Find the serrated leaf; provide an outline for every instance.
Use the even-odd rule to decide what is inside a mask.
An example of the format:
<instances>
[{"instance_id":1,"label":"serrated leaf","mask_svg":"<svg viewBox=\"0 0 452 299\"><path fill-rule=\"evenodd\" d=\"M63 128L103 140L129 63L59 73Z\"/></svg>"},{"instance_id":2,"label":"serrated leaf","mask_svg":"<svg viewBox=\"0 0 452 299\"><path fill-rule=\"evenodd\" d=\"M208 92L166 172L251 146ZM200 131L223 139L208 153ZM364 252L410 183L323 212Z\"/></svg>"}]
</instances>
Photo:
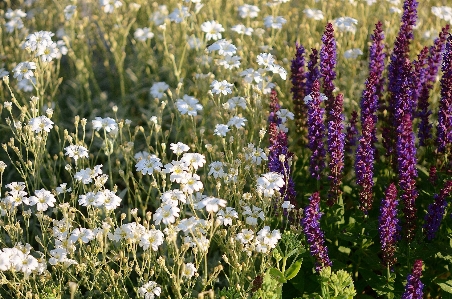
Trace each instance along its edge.
<instances>
[{"instance_id":1,"label":"serrated leaf","mask_svg":"<svg viewBox=\"0 0 452 299\"><path fill-rule=\"evenodd\" d=\"M286 280L290 280L295 277L298 273L301 267L302 261L304 259L300 259L292 263L290 267L285 272L285 278Z\"/></svg>"},{"instance_id":2,"label":"serrated leaf","mask_svg":"<svg viewBox=\"0 0 452 299\"><path fill-rule=\"evenodd\" d=\"M288 281L285 278L283 273L278 269L274 268L270 268L269 270L269 274L273 277L279 281L277 282L284 283Z\"/></svg>"}]
</instances>

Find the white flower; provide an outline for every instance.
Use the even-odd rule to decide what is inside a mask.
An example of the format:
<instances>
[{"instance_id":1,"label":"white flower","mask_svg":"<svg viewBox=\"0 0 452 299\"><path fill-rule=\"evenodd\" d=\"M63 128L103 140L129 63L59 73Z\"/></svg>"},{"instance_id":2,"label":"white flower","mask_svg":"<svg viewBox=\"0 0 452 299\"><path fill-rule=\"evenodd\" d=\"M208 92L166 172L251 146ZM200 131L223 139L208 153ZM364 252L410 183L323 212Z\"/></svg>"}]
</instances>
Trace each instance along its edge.
<instances>
[{"instance_id":1,"label":"white flower","mask_svg":"<svg viewBox=\"0 0 452 299\"><path fill-rule=\"evenodd\" d=\"M151 229L147 231L141 236L139 245L145 250L152 248L153 251L157 251L159 246L163 244L164 240L164 234L159 230L155 229Z\"/></svg>"},{"instance_id":2,"label":"white flower","mask_svg":"<svg viewBox=\"0 0 452 299\"><path fill-rule=\"evenodd\" d=\"M120 206L122 199L118 196L112 191L111 191L107 189L97 192L96 197L97 197L96 204L97 207L104 206L107 211L115 210L116 208Z\"/></svg>"},{"instance_id":3,"label":"white flower","mask_svg":"<svg viewBox=\"0 0 452 299\"><path fill-rule=\"evenodd\" d=\"M225 207L227 202L225 200L214 197L207 197L197 203L196 208L198 209L202 209L205 207L207 212L218 212L220 206L221 207Z\"/></svg>"},{"instance_id":4,"label":"white flower","mask_svg":"<svg viewBox=\"0 0 452 299\"><path fill-rule=\"evenodd\" d=\"M138 28L134 33L134 38L139 41L145 42L146 40L151 39L154 37L154 33L152 33L148 27L143 27L145 28Z\"/></svg>"},{"instance_id":5,"label":"white flower","mask_svg":"<svg viewBox=\"0 0 452 299\"><path fill-rule=\"evenodd\" d=\"M295 207L294 205L289 202L291 201L284 201L282 205L280 206L284 209L288 209L286 210L290 211Z\"/></svg>"},{"instance_id":6,"label":"white flower","mask_svg":"<svg viewBox=\"0 0 452 299\"><path fill-rule=\"evenodd\" d=\"M4 69L5 68L0 68L0 78L2 78L9 75L9 72Z\"/></svg>"},{"instance_id":7,"label":"white flower","mask_svg":"<svg viewBox=\"0 0 452 299\"><path fill-rule=\"evenodd\" d=\"M257 179L257 187L258 191L263 193L264 197L270 197L274 195L274 191L276 191L283 187L285 183L284 181L284 177L280 174L275 172L270 172L263 175Z\"/></svg>"},{"instance_id":8,"label":"white flower","mask_svg":"<svg viewBox=\"0 0 452 299\"><path fill-rule=\"evenodd\" d=\"M68 20L70 20L76 11L77 6L73 5L67 5L64 10L65 19Z\"/></svg>"},{"instance_id":9,"label":"white flower","mask_svg":"<svg viewBox=\"0 0 452 299\"><path fill-rule=\"evenodd\" d=\"M287 76L287 72L282 66L278 65L274 65L269 69L275 74L279 74L282 80L286 80Z\"/></svg>"},{"instance_id":10,"label":"white flower","mask_svg":"<svg viewBox=\"0 0 452 299\"><path fill-rule=\"evenodd\" d=\"M303 11L306 16L307 17L316 20L322 20L324 18L323 13L321 10L306 8L308 9L304 9Z\"/></svg>"},{"instance_id":11,"label":"white flower","mask_svg":"<svg viewBox=\"0 0 452 299\"><path fill-rule=\"evenodd\" d=\"M253 79L255 83L259 83L263 81L262 73L266 71L262 69L260 69L257 71L256 71L252 68L248 68L240 73L239 75L245 78L242 79L247 83L250 84L253 82Z\"/></svg>"},{"instance_id":12,"label":"white flower","mask_svg":"<svg viewBox=\"0 0 452 299\"><path fill-rule=\"evenodd\" d=\"M257 85L260 90L262 90L263 94L270 94L272 90L272 89L277 85L272 82L266 82L262 81Z\"/></svg>"},{"instance_id":13,"label":"white flower","mask_svg":"<svg viewBox=\"0 0 452 299\"><path fill-rule=\"evenodd\" d=\"M50 129L52 129L54 123L48 117L44 116L40 116L35 118L30 119L29 123L27 124L32 128L30 129L36 133L42 132L43 131L50 132Z\"/></svg>"},{"instance_id":14,"label":"white flower","mask_svg":"<svg viewBox=\"0 0 452 299\"><path fill-rule=\"evenodd\" d=\"M168 18L173 22L177 23L181 23L186 18L190 16L189 9L189 8L185 6L181 6L182 9L176 8L169 14Z\"/></svg>"},{"instance_id":15,"label":"white flower","mask_svg":"<svg viewBox=\"0 0 452 299\"><path fill-rule=\"evenodd\" d=\"M157 209L153 215L153 219L155 224L158 225L162 222L166 225L174 223L176 221L176 217L180 217L179 216L180 209L179 208L172 205L167 204L163 204L162 206Z\"/></svg>"},{"instance_id":16,"label":"white flower","mask_svg":"<svg viewBox=\"0 0 452 299\"><path fill-rule=\"evenodd\" d=\"M177 206L177 202L187 203L186 202L187 199L186 196L183 192L178 189L173 189L175 190L170 190L163 193L160 197L160 198L162 201L162 203L169 203L171 200L171 203L176 202L176 206Z\"/></svg>"},{"instance_id":17,"label":"white flower","mask_svg":"<svg viewBox=\"0 0 452 299\"><path fill-rule=\"evenodd\" d=\"M215 178L221 178L225 176L225 174L223 168L223 163L219 161L214 161L209 165L210 169L208 175L212 175Z\"/></svg>"},{"instance_id":18,"label":"white flower","mask_svg":"<svg viewBox=\"0 0 452 299\"><path fill-rule=\"evenodd\" d=\"M280 230L276 230L270 231L270 226L266 226L260 230L257 235L257 239L256 237L255 242L256 251L259 252L265 253L269 251L269 249L275 248L279 239L281 239L281 235L279 231Z\"/></svg>"},{"instance_id":19,"label":"white flower","mask_svg":"<svg viewBox=\"0 0 452 299\"><path fill-rule=\"evenodd\" d=\"M230 130L228 126L229 125L222 124L218 124L215 126L214 135L222 136L220 137L225 137L227 132L231 131Z\"/></svg>"},{"instance_id":20,"label":"white flower","mask_svg":"<svg viewBox=\"0 0 452 299\"><path fill-rule=\"evenodd\" d=\"M19 9L13 11L10 7L5 14L5 18L11 20L5 23L7 33L12 33L16 28L20 29L24 27L24 25L21 19L22 18L26 17L27 15L26 13Z\"/></svg>"},{"instance_id":21,"label":"white flower","mask_svg":"<svg viewBox=\"0 0 452 299\"><path fill-rule=\"evenodd\" d=\"M114 9L117 8L121 7L123 4L121 1L117 0L100 0L99 2L105 13L113 13Z\"/></svg>"},{"instance_id":22,"label":"white flower","mask_svg":"<svg viewBox=\"0 0 452 299\"><path fill-rule=\"evenodd\" d=\"M102 174L102 168L101 170L102 165L97 165L93 168L95 169L86 168L81 170L74 175L74 178L79 181L82 181L83 184L86 184L91 183L94 178Z\"/></svg>"},{"instance_id":23,"label":"white flower","mask_svg":"<svg viewBox=\"0 0 452 299\"><path fill-rule=\"evenodd\" d=\"M265 27L270 28L270 27L274 29L281 29L283 25L287 22L287 20L281 16L275 16L277 17L270 16L266 16L264 19L264 23Z\"/></svg>"},{"instance_id":24,"label":"white flower","mask_svg":"<svg viewBox=\"0 0 452 299\"><path fill-rule=\"evenodd\" d=\"M255 30L251 27L246 27L246 26L242 24L238 24L231 27L231 31L237 32L239 34L243 34L249 36L251 36L254 31Z\"/></svg>"},{"instance_id":25,"label":"white flower","mask_svg":"<svg viewBox=\"0 0 452 299\"><path fill-rule=\"evenodd\" d=\"M95 238L95 234L94 233L91 229L81 228L77 228L73 230L69 238L69 239L72 243L76 243L79 240L86 244L87 243Z\"/></svg>"},{"instance_id":26,"label":"white flower","mask_svg":"<svg viewBox=\"0 0 452 299\"><path fill-rule=\"evenodd\" d=\"M363 53L362 50L358 48L353 48L355 49L350 49L345 51L344 53L344 57L347 59L355 59L359 56L364 54Z\"/></svg>"},{"instance_id":27,"label":"white flower","mask_svg":"<svg viewBox=\"0 0 452 299\"><path fill-rule=\"evenodd\" d=\"M349 17L342 17L335 19L333 22L335 26L339 31L344 32L350 32L354 34L356 31L356 26L354 25L358 24L358 21L356 19Z\"/></svg>"},{"instance_id":28,"label":"white flower","mask_svg":"<svg viewBox=\"0 0 452 299\"><path fill-rule=\"evenodd\" d=\"M161 287L159 287L157 283L153 281L150 281L148 282L138 289L138 293L140 297L147 299L154 299L156 295L158 297L159 297L161 293Z\"/></svg>"},{"instance_id":29,"label":"white flower","mask_svg":"<svg viewBox=\"0 0 452 299\"><path fill-rule=\"evenodd\" d=\"M222 38L222 36L221 32L224 32L225 30L221 24L213 20L214 21L207 21L202 24L201 25L201 30L206 33L206 39L207 41L212 40L218 40Z\"/></svg>"},{"instance_id":30,"label":"white flower","mask_svg":"<svg viewBox=\"0 0 452 299\"><path fill-rule=\"evenodd\" d=\"M59 184L61 185L55 188L57 195L72 191L72 188L67 188L67 183L61 183L63 184Z\"/></svg>"},{"instance_id":31,"label":"white flower","mask_svg":"<svg viewBox=\"0 0 452 299\"><path fill-rule=\"evenodd\" d=\"M183 278L185 277L189 279L194 276L197 271L197 270L194 264L192 263L186 263L188 264L184 264L181 277Z\"/></svg>"},{"instance_id":32,"label":"white flower","mask_svg":"<svg viewBox=\"0 0 452 299\"><path fill-rule=\"evenodd\" d=\"M162 25L165 21L168 16L169 13L166 5L159 5L157 9L154 11L149 20L154 22L155 25L158 26Z\"/></svg>"},{"instance_id":33,"label":"white flower","mask_svg":"<svg viewBox=\"0 0 452 299\"><path fill-rule=\"evenodd\" d=\"M369 6L377 2L377 0L363 0L367 2L367 6L368 4Z\"/></svg>"},{"instance_id":34,"label":"white flower","mask_svg":"<svg viewBox=\"0 0 452 299\"><path fill-rule=\"evenodd\" d=\"M390 7L389 12L395 14L401 14L402 12L402 10L400 8L396 7Z\"/></svg>"},{"instance_id":35,"label":"white flower","mask_svg":"<svg viewBox=\"0 0 452 299\"><path fill-rule=\"evenodd\" d=\"M170 148L173 152L175 154L178 156L183 153L188 151L190 149L189 146L181 142L179 142L176 144L172 143L170 144Z\"/></svg>"},{"instance_id":36,"label":"white flower","mask_svg":"<svg viewBox=\"0 0 452 299\"><path fill-rule=\"evenodd\" d=\"M245 126L246 118L237 116L233 116L228 122L227 125L230 126L234 126L238 129L239 129Z\"/></svg>"},{"instance_id":37,"label":"white flower","mask_svg":"<svg viewBox=\"0 0 452 299\"><path fill-rule=\"evenodd\" d=\"M257 17L260 10L257 6L253 5L245 4L243 5L238 7L238 11L241 18L255 18Z\"/></svg>"},{"instance_id":38,"label":"white flower","mask_svg":"<svg viewBox=\"0 0 452 299\"><path fill-rule=\"evenodd\" d=\"M192 194L196 191L200 191L203 187L203 185L201 181L200 182L200 177L196 174L194 174L188 173L185 178L181 183L181 187L182 191L188 193L188 194Z\"/></svg>"},{"instance_id":39,"label":"white flower","mask_svg":"<svg viewBox=\"0 0 452 299\"><path fill-rule=\"evenodd\" d=\"M226 210L220 210L217 214L217 218L224 226L232 225L232 222L233 218L238 218L238 214L236 210L235 212L235 209L231 207L226 207Z\"/></svg>"},{"instance_id":40,"label":"white flower","mask_svg":"<svg viewBox=\"0 0 452 299\"><path fill-rule=\"evenodd\" d=\"M155 82L150 89L150 94L155 98L161 99L164 95L164 93L168 90L169 86L167 83L163 82Z\"/></svg>"},{"instance_id":41,"label":"white flower","mask_svg":"<svg viewBox=\"0 0 452 299\"><path fill-rule=\"evenodd\" d=\"M287 109L281 109L276 112L276 115L281 119L282 123L285 123L287 119L287 118L293 120L294 118L294 114Z\"/></svg>"},{"instance_id":42,"label":"white flower","mask_svg":"<svg viewBox=\"0 0 452 299\"><path fill-rule=\"evenodd\" d=\"M212 89L212 93L217 94L221 94L226 95L232 93L232 89L231 89L234 85L224 80L220 82L216 80L214 80L210 85Z\"/></svg>"},{"instance_id":43,"label":"white flower","mask_svg":"<svg viewBox=\"0 0 452 299\"><path fill-rule=\"evenodd\" d=\"M445 20L446 22L450 22L452 25L452 7L445 6L441 6L437 7L436 6L432 6L431 11L434 15L441 19Z\"/></svg>"},{"instance_id":44,"label":"white flower","mask_svg":"<svg viewBox=\"0 0 452 299\"><path fill-rule=\"evenodd\" d=\"M228 103L223 104L224 109L233 110L238 106L244 109L248 108L247 107L246 105L247 103L244 97L233 97L226 102Z\"/></svg>"},{"instance_id":45,"label":"white flower","mask_svg":"<svg viewBox=\"0 0 452 299\"><path fill-rule=\"evenodd\" d=\"M12 70L14 74L13 77L18 79L16 80L21 81L24 79L30 79L35 76L34 75L33 71L31 71L36 69L36 65L34 62L30 62L26 61L27 62L21 62Z\"/></svg>"},{"instance_id":46,"label":"white flower","mask_svg":"<svg viewBox=\"0 0 452 299\"><path fill-rule=\"evenodd\" d=\"M236 235L236 240L240 241L243 245L248 244L254 239L255 235L254 236L254 231L247 229L242 229L242 231Z\"/></svg>"},{"instance_id":47,"label":"white flower","mask_svg":"<svg viewBox=\"0 0 452 299\"><path fill-rule=\"evenodd\" d=\"M310 93L309 95L305 96L304 101L305 104L309 105L312 100L312 97ZM320 100L323 101L328 100L328 99L325 94L321 93L320 94Z\"/></svg>"},{"instance_id":48,"label":"white flower","mask_svg":"<svg viewBox=\"0 0 452 299\"><path fill-rule=\"evenodd\" d=\"M54 208L54 203L57 201L51 192L44 189L40 189L42 190L36 190L35 192L35 196L31 196L29 199L30 203L30 205L34 205L36 204L38 212L39 211L45 211L47 210L49 206Z\"/></svg>"},{"instance_id":49,"label":"white flower","mask_svg":"<svg viewBox=\"0 0 452 299\"><path fill-rule=\"evenodd\" d=\"M269 69L273 67L275 63L275 60L272 54L268 53L260 53L257 57L257 61L258 65L264 66L264 67Z\"/></svg>"},{"instance_id":50,"label":"white flower","mask_svg":"<svg viewBox=\"0 0 452 299\"><path fill-rule=\"evenodd\" d=\"M262 161L262 160L267 161L268 159L264 151L260 148L256 148L255 149L254 144L250 143L246 149L245 147L245 158L250 161L257 165L261 165Z\"/></svg>"},{"instance_id":51,"label":"white flower","mask_svg":"<svg viewBox=\"0 0 452 299\"><path fill-rule=\"evenodd\" d=\"M170 181L178 183L181 183L182 180L184 180L188 172L189 168L187 163L183 161L172 161L172 162L165 165L165 169L161 171L165 173L170 173Z\"/></svg>"},{"instance_id":52,"label":"white flower","mask_svg":"<svg viewBox=\"0 0 452 299\"><path fill-rule=\"evenodd\" d=\"M236 46L231 43L230 41L223 39L222 39L215 42L207 48L210 52L214 51L218 51L218 54L221 55L233 55L235 54L237 50Z\"/></svg>"},{"instance_id":53,"label":"white flower","mask_svg":"<svg viewBox=\"0 0 452 299\"><path fill-rule=\"evenodd\" d=\"M205 156L201 154L197 153L184 153L184 154L181 159L182 162L187 163L185 164L197 170L198 168L203 166L206 163Z\"/></svg>"},{"instance_id":54,"label":"white flower","mask_svg":"<svg viewBox=\"0 0 452 299\"><path fill-rule=\"evenodd\" d=\"M148 156L138 161L136 165L135 166L137 171L141 171L142 175L149 174L153 174L154 171L160 172L163 165L161 162L160 158L159 158L155 155L148 155Z\"/></svg>"},{"instance_id":55,"label":"white flower","mask_svg":"<svg viewBox=\"0 0 452 299\"><path fill-rule=\"evenodd\" d=\"M245 219L247 224L254 226L258 225L257 224L257 220L260 218L261 220L265 220L265 216L264 213L261 208L257 207L253 205L251 209L249 206L244 206L243 209L243 215L247 215L246 219Z\"/></svg>"},{"instance_id":56,"label":"white flower","mask_svg":"<svg viewBox=\"0 0 452 299\"><path fill-rule=\"evenodd\" d=\"M98 132L100 129L104 129L106 132L111 133L109 132L114 133L118 131L118 125L115 120L109 117L104 118L98 117L97 117L93 120L92 121L93 129L97 130Z\"/></svg>"},{"instance_id":57,"label":"white flower","mask_svg":"<svg viewBox=\"0 0 452 299\"><path fill-rule=\"evenodd\" d=\"M241 57L237 56L225 55L223 59L217 61L217 64L224 67L226 69L228 69L239 68L240 64L240 61Z\"/></svg>"},{"instance_id":58,"label":"white flower","mask_svg":"<svg viewBox=\"0 0 452 299\"><path fill-rule=\"evenodd\" d=\"M59 55L59 50L58 45L54 42L49 42L39 47L36 56L39 56L43 62L49 62L51 61Z\"/></svg>"},{"instance_id":59,"label":"white flower","mask_svg":"<svg viewBox=\"0 0 452 299\"><path fill-rule=\"evenodd\" d=\"M64 154L72 158L76 161L80 158L88 158L89 154L88 150L84 147L79 145L71 145L65 148L66 153Z\"/></svg>"},{"instance_id":60,"label":"white flower","mask_svg":"<svg viewBox=\"0 0 452 299\"><path fill-rule=\"evenodd\" d=\"M187 114L190 116L196 116L198 111L203 109L202 105L201 105L197 99L191 96L189 96L185 94L183 97L183 99L179 99L176 101L176 105L179 111L182 115Z\"/></svg>"}]
</instances>

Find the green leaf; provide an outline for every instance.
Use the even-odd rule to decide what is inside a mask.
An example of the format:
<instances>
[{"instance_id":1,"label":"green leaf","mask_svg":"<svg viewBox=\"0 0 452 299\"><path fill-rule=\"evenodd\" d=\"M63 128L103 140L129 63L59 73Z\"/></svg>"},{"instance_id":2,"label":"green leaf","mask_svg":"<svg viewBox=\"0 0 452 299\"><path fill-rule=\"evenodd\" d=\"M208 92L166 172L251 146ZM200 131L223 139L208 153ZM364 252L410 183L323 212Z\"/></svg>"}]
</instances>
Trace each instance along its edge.
<instances>
[{"instance_id":1,"label":"green leaf","mask_svg":"<svg viewBox=\"0 0 452 299\"><path fill-rule=\"evenodd\" d=\"M278 280L279 283L283 283L287 282L287 281L284 276L282 272L278 269L274 268L270 268L269 270L269 274L273 277Z\"/></svg>"},{"instance_id":2,"label":"green leaf","mask_svg":"<svg viewBox=\"0 0 452 299\"><path fill-rule=\"evenodd\" d=\"M285 271L285 278L286 280L290 280L295 277L298 273L301 267L302 261L303 260L302 258L292 263L290 267Z\"/></svg>"},{"instance_id":3,"label":"green leaf","mask_svg":"<svg viewBox=\"0 0 452 299\"><path fill-rule=\"evenodd\" d=\"M441 283L437 283L443 291L447 292L448 293L452 294L452 280L448 280L448 281Z\"/></svg>"}]
</instances>

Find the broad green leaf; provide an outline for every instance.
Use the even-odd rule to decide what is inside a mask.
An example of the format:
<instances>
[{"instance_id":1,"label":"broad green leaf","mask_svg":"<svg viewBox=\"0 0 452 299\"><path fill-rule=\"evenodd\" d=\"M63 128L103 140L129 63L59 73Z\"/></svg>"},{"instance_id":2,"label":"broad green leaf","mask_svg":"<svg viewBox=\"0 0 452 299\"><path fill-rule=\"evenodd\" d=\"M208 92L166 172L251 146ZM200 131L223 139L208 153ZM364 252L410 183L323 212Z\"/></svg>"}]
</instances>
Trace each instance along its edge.
<instances>
[{"instance_id":1,"label":"broad green leaf","mask_svg":"<svg viewBox=\"0 0 452 299\"><path fill-rule=\"evenodd\" d=\"M448 280L448 281L442 283L438 283L438 284L442 290L448 293L452 294L452 280Z\"/></svg>"},{"instance_id":2,"label":"broad green leaf","mask_svg":"<svg viewBox=\"0 0 452 299\"><path fill-rule=\"evenodd\" d=\"M300 259L292 263L290 267L285 271L285 278L286 280L290 280L295 277L298 273L301 267L302 261L304 259Z\"/></svg>"}]
</instances>

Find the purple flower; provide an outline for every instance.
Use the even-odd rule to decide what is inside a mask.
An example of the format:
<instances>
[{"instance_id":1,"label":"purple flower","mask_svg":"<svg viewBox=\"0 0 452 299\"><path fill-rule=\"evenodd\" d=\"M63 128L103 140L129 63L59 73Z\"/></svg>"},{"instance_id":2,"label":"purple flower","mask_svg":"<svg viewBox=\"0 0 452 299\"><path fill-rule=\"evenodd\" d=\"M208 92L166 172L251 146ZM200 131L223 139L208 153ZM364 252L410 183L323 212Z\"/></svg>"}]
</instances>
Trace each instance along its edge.
<instances>
[{"instance_id":1,"label":"purple flower","mask_svg":"<svg viewBox=\"0 0 452 299\"><path fill-rule=\"evenodd\" d=\"M342 182L342 176L344 165L344 152L345 134L343 133L344 127L343 122L344 118L342 113L343 107L343 94L339 94L334 100L331 106L329 127L328 128L328 151L330 156L329 163L330 175L329 173L330 186L328 204L331 205L338 201L339 196L341 193L340 186Z\"/></svg>"},{"instance_id":2,"label":"purple flower","mask_svg":"<svg viewBox=\"0 0 452 299\"><path fill-rule=\"evenodd\" d=\"M284 181L288 183L283 186L279 191L284 197L284 201L288 201L295 206L297 206L296 197L295 185L291 175L292 174L289 162L293 158L293 153L288 150L288 139L287 134L279 129L278 125L282 122L276 113L280 108L278 101L276 90L272 90L270 98L270 113L271 117L269 127L269 133L270 139L268 163L269 169L270 171L279 173L284 176ZM280 159L284 156L284 160Z\"/></svg>"},{"instance_id":3,"label":"purple flower","mask_svg":"<svg viewBox=\"0 0 452 299\"><path fill-rule=\"evenodd\" d=\"M380 208L379 225L379 229L381 246L383 257L383 262L385 266L391 267L395 264L397 260L394 256L396 249L397 236L399 228L398 220L397 215L397 207L398 203L397 196L397 190L394 184L392 182L386 190L385 197L383 199Z\"/></svg>"},{"instance_id":4,"label":"purple flower","mask_svg":"<svg viewBox=\"0 0 452 299\"><path fill-rule=\"evenodd\" d=\"M373 194L372 190L373 184L373 173L374 153L375 151L372 145L372 133L375 127L372 116L368 116L362 124L362 136L359 143L356 155L355 167L356 179L357 184L361 187L359 194L361 204L360 209L365 213L372 208L373 198Z\"/></svg>"},{"instance_id":5,"label":"purple flower","mask_svg":"<svg viewBox=\"0 0 452 299\"><path fill-rule=\"evenodd\" d=\"M401 298L404 299L422 299L423 297L423 289L424 285L421 281L420 279L422 272L422 260L416 260L413 266L412 273L408 275L407 279L407 283L405 287L405 291L402 296Z\"/></svg>"},{"instance_id":6,"label":"purple flower","mask_svg":"<svg viewBox=\"0 0 452 299\"><path fill-rule=\"evenodd\" d=\"M370 73L368 78L365 83L365 89L363 90L360 104L361 110L361 123L363 127L365 122L367 118L372 118L372 122L374 125L371 132L370 131L371 137L371 142L372 146L377 141L376 130L377 116L378 102L377 89L377 84L379 79L375 73Z\"/></svg>"},{"instance_id":7,"label":"purple flower","mask_svg":"<svg viewBox=\"0 0 452 299\"><path fill-rule=\"evenodd\" d=\"M323 269L323 267L332 265L328 255L328 250L324 243L324 234L320 227L320 219L322 215L320 211L320 197L319 192L316 192L311 195L309 205L305 208L304 212L304 216L302 220L302 224L303 230L307 238L307 241L310 247L311 255L316 258L316 271L318 272Z\"/></svg>"},{"instance_id":8,"label":"purple flower","mask_svg":"<svg viewBox=\"0 0 452 299\"><path fill-rule=\"evenodd\" d=\"M442 220L444 215L444 213L448 203L447 203L446 199L450 194L452 190L452 180L446 181L445 187L441 190L439 195L437 194L434 195L434 202L428 206L428 210L424 220L425 220L424 228L424 232L426 235L428 241L432 240L436 235L436 233L439 229Z\"/></svg>"},{"instance_id":9,"label":"purple flower","mask_svg":"<svg viewBox=\"0 0 452 299\"><path fill-rule=\"evenodd\" d=\"M382 28L382 24L379 20L375 26L374 33L371 37L373 43L372 44L369 49L369 66L370 74L374 74L376 78L375 85L375 94L379 100L383 92L384 79L383 74L385 67L384 61L386 56L384 52L383 53L385 46L384 42L385 37Z\"/></svg>"},{"instance_id":10,"label":"purple flower","mask_svg":"<svg viewBox=\"0 0 452 299\"><path fill-rule=\"evenodd\" d=\"M310 160L310 171L312 176L318 180L320 180L322 171L325 167L325 154L324 141L325 127L323 117L324 119L324 110L320 106L321 102L319 88L320 90L320 84L318 80L316 80L313 85L311 96L312 100L308 104L308 136L309 142L308 146L312 153Z\"/></svg>"},{"instance_id":11,"label":"purple flower","mask_svg":"<svg viewBox=\"0 0 452 299\"><path fill-rule=\"evenodd\" d=\"M305 95L309 95L312 91L312 89L314 82L320 78L320 73L319 69L318 64L319 57L318 50L314 48L311 48L312 53L309 55L308 70L306 77L305 94Z\"/></svg>"},{"instance_id":12,"label":"purple flower","mask_svg":"<svg viewBox=\"0 0 452 299\"><path fill-rule=\"evenodd\" d=\"M329 22L326 26L322 39L323 44L320 53L320 72L323 79L323 92L327 98L326 104L327 118L330 121L330 112L332 103L334 100L333 90L335 89L334 82L333 82L336 77L335 67L336 65L336 42L334 36L334 32L333 25Z\"/></svg>"},{"instance_id":13,"label":"purple flower","mask_svg":"<svg viewBox=\"0 0 452 299\"><path fill-rule=\"evenodd\" d=\"M405 0L403 8L404 10L402 17L400 30L396 39L393 51L390 58L390 63L388 69L388 90L390 93L387 106L388 114L385 126L383 130L385 138L383 144L386 150L386 155L391 156L395 153L395 142L396 138L393 129L398 127L398 121L400 118L396 116L398 109L402 108L400 105L400 95L404 92L400 88L401 84L411 72L407 67L409 63L409 48L411 41L413 38L413 27L415 26L417 18L417 8L418 2L415 0Z\"/></svg>"},{"instance_id":14,"label":"purple flower","mask_svg":"<svg viewBox=\"0 0 452 299\"><path fill-rule=\"evenodd\" d=\"M358 118L358 114L356 110L352 111L350 120L346 130L346 133L345 152L350 153L352 153L352 149L356 144L356 137L358 133L357 126Z\"/></svg>"},{"instance_id":15,"label":"purple flower","mask_svg":"<svg viewBox=\"0 0 452 299\"><path fill-rule=\"evenodd\" d=\"M413 240L416 220L416 212L415 201L418 195L415 184L416 184L417 173L416 164L416 156L415 137L412 128L412 121L410 113L407 113L402 116L402 119L397 131L398 135L397 141L398 173L400 190L402 191L401 198L404 204L405 227L407 240Z\"/></svg>"},{"instance_id":16,"label":"purple flower","mask_svg":"<svg viewBox=\"0 0 452 299\"><path fill-rule=\"evenodd\" d=\"M419 145L425 145L428 140L432 138L432 134L431 131L432 125L429 121L429 117L431 114L431 110L429 110L429 103L428 101L430 92L432 89L436 79L441 62L442 54L445 48L445 44L449 29L449 25L446 25L442 30L437 39L435 40L434 45L429 48L429 55L427 58L427 63L428 65L426 69L425 78L420 90L418 100L418 111L417 115L420 119L419 130L418 134L419 140Z\"/></svg>"},{"instance_id":17,"label":"purple flower","mask_svg":"<svg viewBox=\"0 0 452 299\"><path fill-rule=\"evenodd\" d=\"M443 56L442 69L443 75L441 81L441 98L439 108L438 116L437 137L436 141L437 147L438 152L444 152L448 146L452 143L452 88L451 90L452 82L452 36L450 35L447 40Z\"/></svg>"},{"instance_id":18,"label":"purple flower","mask_svg":"<svg viewBox=\"0 0 452 299\"><path fill-rule=\"evenodd\" d=\"M296 52L295 57L292 61L291 68L291 78L292 86L291 90L292 94L295 120L297 131L300 135L304 137L306 136L307 122L307 108L304 101L306 86L305 57L304 59L305 50L302 45L296 43ZM303 137L300 141L302 146L306 145L306 142Z\"/></svg>"}]
</instances>

